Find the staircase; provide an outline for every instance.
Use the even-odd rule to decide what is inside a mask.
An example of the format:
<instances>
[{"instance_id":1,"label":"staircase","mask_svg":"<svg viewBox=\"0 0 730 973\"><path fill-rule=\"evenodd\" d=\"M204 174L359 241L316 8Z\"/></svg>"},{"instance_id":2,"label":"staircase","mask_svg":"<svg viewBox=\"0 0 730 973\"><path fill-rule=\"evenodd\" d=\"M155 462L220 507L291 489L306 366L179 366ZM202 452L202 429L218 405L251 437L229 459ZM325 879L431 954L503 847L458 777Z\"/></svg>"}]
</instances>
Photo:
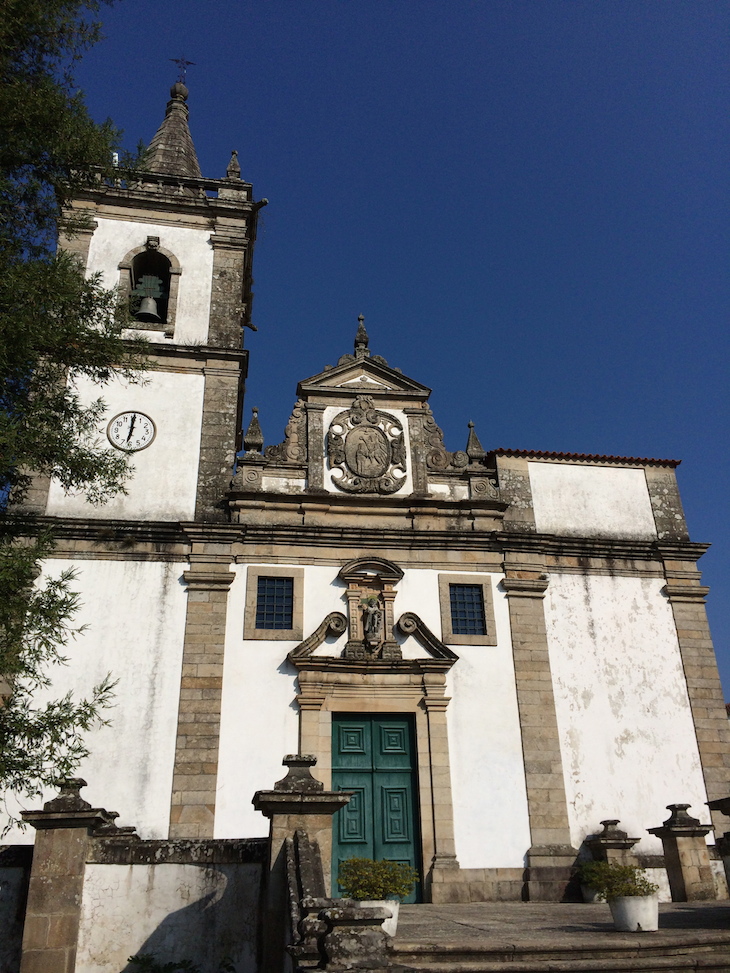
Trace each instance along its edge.
<instances>
[{"instance_id":1,"label":"staircase","mask_svg":"<svg viewBox=\"0 0 730 973\"><path fill-rule=\"evenodd\" d=\"M730 907L729 903L673 903L660 906L660 930L654 933L622 934L614 931L607 906L542 903L475 903L441 906L432 905L402 906L398 932L390 952L392 969L444 973L589 973L600 971L635 971L643 973L696 970L705 973L730 973Z\"/></svg>"}]
</instances>

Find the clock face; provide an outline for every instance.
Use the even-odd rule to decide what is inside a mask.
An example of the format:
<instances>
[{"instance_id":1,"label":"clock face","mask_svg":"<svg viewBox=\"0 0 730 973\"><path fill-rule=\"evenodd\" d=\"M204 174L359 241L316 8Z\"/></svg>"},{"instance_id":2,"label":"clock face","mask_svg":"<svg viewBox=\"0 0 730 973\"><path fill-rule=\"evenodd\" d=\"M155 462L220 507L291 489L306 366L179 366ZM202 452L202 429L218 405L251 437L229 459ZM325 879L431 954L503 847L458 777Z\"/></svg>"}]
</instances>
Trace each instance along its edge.
<instances>
[{"instance_id":1,"label":"clock face","mask_svg":"<svg viewBox=\"0 0 730 973\"><path fill-rule=\"evenodd\" d=\"M107 436L112 445L119 449L129 452L135 452L143 449L150 445L156 436L156 427L151 418L145 414L137 411L128 411L115 416L109 423L107 429Z\"/></svg>"}]
</instances>

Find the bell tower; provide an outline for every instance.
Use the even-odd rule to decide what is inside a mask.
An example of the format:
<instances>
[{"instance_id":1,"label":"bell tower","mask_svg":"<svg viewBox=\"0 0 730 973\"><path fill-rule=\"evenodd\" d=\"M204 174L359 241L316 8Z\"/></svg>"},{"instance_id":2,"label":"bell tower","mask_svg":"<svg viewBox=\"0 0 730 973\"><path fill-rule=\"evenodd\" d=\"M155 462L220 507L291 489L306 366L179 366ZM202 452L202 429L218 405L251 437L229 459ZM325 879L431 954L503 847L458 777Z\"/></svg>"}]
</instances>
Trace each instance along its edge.
<instances>
[{"instance_id":1,"label":"bell tower","mask_svg":"<svg viewBox=\"0 0 730 973\"><path fill-rule=\"evenodd\" d=\"M134 471L125 495L115 497L103 507L92 507L82 496L66 495L54 481L34 494L34 508L51 516L157 521L225 521L224 495L240 443L240 423L248 354L243 347L244 327L251 327L252 263L258 210L266 201L254 202L252 186L242 179L237 153L233 153L223 178L203 178L189 128L188 89L181 81L172 86L164 118L149 147L144 171L119 172L119 179L103 180L79 194L71 206L75 215L84 217L85 230L59 242L62 247L78 256L89 274L99 273L105 287L116 287L138 325L128 335L143 335L149 342L149 369L139 383L111 382L101 390L91 385L79 389L81 395L97 399L101 393L108 407L101 434L110 448L128 451Z\"/></svg>"}]
</instances>

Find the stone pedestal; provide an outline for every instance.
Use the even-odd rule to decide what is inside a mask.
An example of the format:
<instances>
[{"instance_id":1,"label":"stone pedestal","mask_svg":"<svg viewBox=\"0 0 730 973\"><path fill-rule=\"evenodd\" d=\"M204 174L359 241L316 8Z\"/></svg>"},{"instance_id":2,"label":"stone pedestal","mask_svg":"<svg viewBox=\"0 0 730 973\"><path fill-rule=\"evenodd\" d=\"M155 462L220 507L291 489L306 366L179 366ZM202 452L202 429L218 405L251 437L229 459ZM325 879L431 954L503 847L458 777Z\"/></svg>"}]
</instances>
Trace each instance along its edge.
<instances>
[{"instance_id":1,"label":"stone pedestal","mask_svg":"<svg viewBox=\"0 0 730 973\"><path fill-rule=\"evenodd\" d=\"M383 908L361 908L342 907L326 909L320 912L319 917L326 924L326 931L322 940L322 948L325 970L329 973L338 973L351 970L373 970L386 968L388 964L386 949L387 937L382 928L382 921L390 916L390 912Z\"/></svg>"},{"instance_id":2,"label":"stone pedestal","mask_svg":"<svg viewBox=\"0 0 730 973\"><path fill-rule=\"evenodd\" d=\"M114 820L118 814L94 807L80 797L80 789L87 783L79 778L62 782L59 797L44 804L43 811L22 812L23 819L37 830L29 887L22 946L21 973L74 973L88 841L91 833L133 831L133 829L115 829Z\"/></svg>"},{"instance_id":3,"label":"stone pedestal","mask_svg":"<svg viewBox=\"0 0 730 973\"><path fill-rule=\"evenodd\" d=\"M662 839L668 878L673 901L698 901L716 899L716 893L705 836L712 830L712 824L704 825L687 813L688 804L674 804L666 807L672 813L661 827L646 830Z\"/></svg>"},{"instance_id":4,"label":"stone pedestal","mask_svg":"<svg viewBox=\"0 0 730 973\"><path fill-rule=\"evenodd\" d=\"M722 859L727 883L730 889L730 832L724 832L719 838L716 831L716 847ZM717 812L730 817L730 796L706 802L712 812Z\"/></svg>"},{"instance_id":5,"label":"stone pedestal","mask_svg":"<svg viewBox=\"0 0 730 973\"><path fill-rule=\"evenodd\" d=\"M597 861L613 862L625 865L638 866L638 861L632 850L635 844L639 842L640 838L632 838L624 831L618 828L619 819L608 819L601 821L604 830L585 839L586 846L590 849L593 859Z\"/></svg>"},{"instance_id":6,"label":"stone pedestal","mask_svg":"<svg viewBox=\"0 0 730 973\"><path fill-rule=\"evenodd\" d=\"M529 901L559 901L568 900L571 894L568 888L572 875L577 853L571 845L552 845L540 846L532 845L527 854L527 872L526 881Z\"/></svg>"},{"instance_id":7,"label":"stone pedestal","mask_svg":"<svg viewBox=\"0 0 730 973\"><path fill-rule=\"evenodd\" d=\"M305 832L311 841L316 841L319 847L327 895L331 894L332 842L332 816L350 801L350 793L325 791L323 783L314 779L309 769L316 764L316 757L307 755L288 755L283 762L288 768L288 774L275 784L273 790L255 792L253 806L270 820L269 867L266 883L263 920L263 973L279 973L289 961L286 952L287 939L286 916L288 912L288 895L286 869L285 842L299 830Z\"/></svg>"}]
</instances>

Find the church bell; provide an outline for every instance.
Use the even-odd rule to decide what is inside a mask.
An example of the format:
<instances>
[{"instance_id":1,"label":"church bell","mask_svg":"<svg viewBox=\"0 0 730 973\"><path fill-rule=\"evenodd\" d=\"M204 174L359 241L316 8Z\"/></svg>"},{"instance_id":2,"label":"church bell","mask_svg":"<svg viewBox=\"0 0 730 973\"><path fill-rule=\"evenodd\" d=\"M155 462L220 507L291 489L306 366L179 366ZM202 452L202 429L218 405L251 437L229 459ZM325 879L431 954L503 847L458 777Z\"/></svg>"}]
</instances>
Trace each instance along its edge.
<instances>
[{"instance_id":1,"label":"church bell","mask_svg":"<svg viewBox=\"0 0 730 973\"><path fill-rule=\"evenodd\" d=\"M154 297L144 297L141 301L139 309L135 316L137 320L144 322L155 322L159 323L161 319L157 312L157 303Z\"/></svg>"}]
</instances>

